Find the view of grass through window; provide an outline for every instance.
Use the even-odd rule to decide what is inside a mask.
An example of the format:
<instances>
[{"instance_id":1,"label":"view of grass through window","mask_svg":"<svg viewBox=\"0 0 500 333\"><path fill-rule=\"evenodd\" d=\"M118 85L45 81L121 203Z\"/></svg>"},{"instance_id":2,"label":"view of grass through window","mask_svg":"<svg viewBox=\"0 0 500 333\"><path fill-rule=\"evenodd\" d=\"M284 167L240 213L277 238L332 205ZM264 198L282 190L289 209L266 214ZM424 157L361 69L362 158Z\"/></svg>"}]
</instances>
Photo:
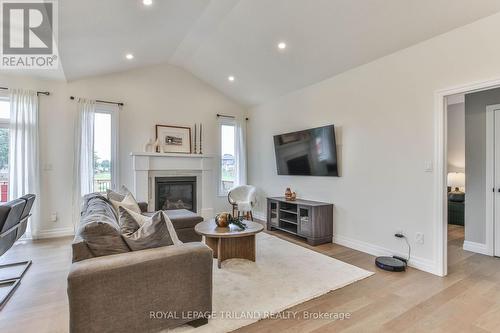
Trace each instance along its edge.
<instances>
[{"instance_id":1,"label":"view of grass through window","mask_svg":"<svg viewBox=\"0 0 500 333\"><path fill-rule=\"evenodd\" d=\"M235 125L222 125L221 128L221 172L222 190L227 193L234 185L235 177Z\"/></svg>"},{"instance_id":2,"label":"view of grass through window","mask_svg":"<svg viewBox=\"0 0 500 333\"><path fill-rule=\"evenodd\" d=\"M9 184L9 170L8 166L9 160L9 128L10 108L10 104L8 100L0 100L0 202L8 202Z\"/></svg>"},{"instance_id":3,"label":"view of grass through window","mask_svg":"<svg viewBox=\"0 0 500 333\"><path fill-rule=\"evenodd\" d=\"M108 113L100 113L96 112L94 120L94 191L99 192L104 192L111 187L111 115Z\"/></svg>"}]
</instances>

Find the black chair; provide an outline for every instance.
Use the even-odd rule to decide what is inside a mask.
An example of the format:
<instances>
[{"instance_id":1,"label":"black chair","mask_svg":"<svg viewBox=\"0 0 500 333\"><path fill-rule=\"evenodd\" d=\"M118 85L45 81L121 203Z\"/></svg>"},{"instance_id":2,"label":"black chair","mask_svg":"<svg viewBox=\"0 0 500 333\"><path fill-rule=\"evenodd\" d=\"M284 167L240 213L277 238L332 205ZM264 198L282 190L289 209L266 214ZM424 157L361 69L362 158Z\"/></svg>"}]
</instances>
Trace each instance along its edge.
<instances>
[{"instance_id":1,"label":"black chair","mask_svg":"<svg viewBox=\"0 0 500 333\"><path fill-rule=\"evenodd\" d=\"M0 205L0 257L11 248L18 239L22 237L26 230L31 209L35 200L36 196L32 194L28 194L18 199L13 200L4 204ZM0 310L14 292L25 273L31 264L31 260L27 261L19 262L0 265L0 288L6 288L5 296L0 301ZM3 276L2 272L13 268L18 268L18 273L10 276Z\"/></svg>"},{"instance_id":2,"label":"black chair","mask_svg":"<svg viewBox=\"0 0 500 333\"><path fill-rule=\"evenodd\" d=\"M26 231L30 214L32 208L35 201L36 196L33 194L28 194L20 198L26 201L26 205L25 206L22 214L21 215L21 220L20 225L17 230L17 234L16 239L17 240L23 236Z\"/></svg>"}]
</instances>

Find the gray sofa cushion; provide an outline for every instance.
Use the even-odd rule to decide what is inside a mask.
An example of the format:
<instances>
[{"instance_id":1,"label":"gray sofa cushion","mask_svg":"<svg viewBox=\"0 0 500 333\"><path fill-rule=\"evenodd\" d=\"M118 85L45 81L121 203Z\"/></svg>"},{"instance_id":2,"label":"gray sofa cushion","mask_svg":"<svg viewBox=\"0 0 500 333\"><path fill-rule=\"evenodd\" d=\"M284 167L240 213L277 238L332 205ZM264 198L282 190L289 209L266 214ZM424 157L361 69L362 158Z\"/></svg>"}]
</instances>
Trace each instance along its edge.
<instances>
[{"instance_id":1,"label":"gray sofa cushion","mask_svg":"<svg viewBox=\"0 0 500 333\"><path fill-rule=\"evenodd\" d=\"M194 228L196 224L201 223L204 219L200 216L196 214L191 211L184 209L177 209L175 210L166 210L164 211L170 219L175 229ZM153 212L148 212L143 215L151 216L155 213Z\"/></svg>"},{"instance_id":2,"label":"gray sofa cushion","mask_svg":"<svg viewBox=\"0 0 500 333\"><path fill-rule=\"evenodd\" d=\"M120 217L119 218L121 231L124 239L127 244L132 251L135 251L165 246L173 245L173 241L168 229L163 213L160 211L150 217L143 216L121 206L120 205L119 210Z\"/></svg>"},{"instance_id":3,"label":"gray sofa cushion","mask_svg":"<svg viewBox=\"0 0 500 333\"><path fill-rule=\"evenodd\" d=\"M121 253L129 252L130 250L121 235L120 228L117 222L117 218L113 208L109 201L104 197L94 193L84 197L84 205L85 209L82 213L80 225L78 229L77 234L86 244L93 256L95 257Z\"/></svg>"}]
</instances>

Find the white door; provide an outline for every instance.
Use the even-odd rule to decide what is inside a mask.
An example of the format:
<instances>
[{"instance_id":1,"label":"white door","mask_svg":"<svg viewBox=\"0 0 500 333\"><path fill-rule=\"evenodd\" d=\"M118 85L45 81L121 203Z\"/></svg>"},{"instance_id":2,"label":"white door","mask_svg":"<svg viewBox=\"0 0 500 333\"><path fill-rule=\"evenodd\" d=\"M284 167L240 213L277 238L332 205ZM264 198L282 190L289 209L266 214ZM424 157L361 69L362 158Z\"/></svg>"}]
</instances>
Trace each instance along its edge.
<instances>
[{"instance_id":1,"label":"white door","mask_svg":"<svg viewBox=\"0 0 500 333\"><path fill-rule=\"evenodd\" d=\"M493 210L493 232L494 256L500 256L500 107L496 105L493 112L494 114L494 121L493 146L494 156L493 160L494 164L492 169L493 173L493 181L494 185L492 191L494 199ZM490 237L488 234L486 237ZM488 233L488 227L487 230Z\"/></svg>"}]
</instances>

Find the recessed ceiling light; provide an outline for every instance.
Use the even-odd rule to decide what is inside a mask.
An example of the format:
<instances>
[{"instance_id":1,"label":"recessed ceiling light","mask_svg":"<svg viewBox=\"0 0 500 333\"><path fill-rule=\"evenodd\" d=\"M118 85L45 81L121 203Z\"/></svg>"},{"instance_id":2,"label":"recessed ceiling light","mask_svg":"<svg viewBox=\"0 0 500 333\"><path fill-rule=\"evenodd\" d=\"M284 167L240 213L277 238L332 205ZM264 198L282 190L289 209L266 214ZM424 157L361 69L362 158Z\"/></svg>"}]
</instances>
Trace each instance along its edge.
<instances>
[{"instance_id":1,"label":"recessed ceiling light","mask_svg":"<svg viewBox=\"0 0 500 333\"><path fill-rule=\"evenodd\" d=\"M129 53L127 54L126 55L126 59L131 60L134 58L134 55L130 53Z\"/></svg>"},{"instance_id":2,"label":"recessed ceiling light","mask_svg":"<svg viewBox=\"0 0 500 333\"><path fill-rule=\"evenodd\" d=\"M285 42L279 42L278 45L277 45L280 50L282 50L286 49L287 45Z\"/></svg>"},{"instance_id":3,"label":"recessed ceiling light","mask_svg":"<svg viewBox=\"0 0 500 333\"><path fill-rule=\"evenodd\" d=\"M151 0L143 0L143 4L147 6L148 6L152 5L153 1Z\"/></svg>"},{"instance_id":4,"label":"recessed ceiling light","mask_svg":"<svg viewBox=\"0 0 500 333\"><path fill-rule=\"evenodd\" d=\"M228 76L228 81L233 82L235 81L235 77L233 76Z\"/></svg>"}]
</instances>

